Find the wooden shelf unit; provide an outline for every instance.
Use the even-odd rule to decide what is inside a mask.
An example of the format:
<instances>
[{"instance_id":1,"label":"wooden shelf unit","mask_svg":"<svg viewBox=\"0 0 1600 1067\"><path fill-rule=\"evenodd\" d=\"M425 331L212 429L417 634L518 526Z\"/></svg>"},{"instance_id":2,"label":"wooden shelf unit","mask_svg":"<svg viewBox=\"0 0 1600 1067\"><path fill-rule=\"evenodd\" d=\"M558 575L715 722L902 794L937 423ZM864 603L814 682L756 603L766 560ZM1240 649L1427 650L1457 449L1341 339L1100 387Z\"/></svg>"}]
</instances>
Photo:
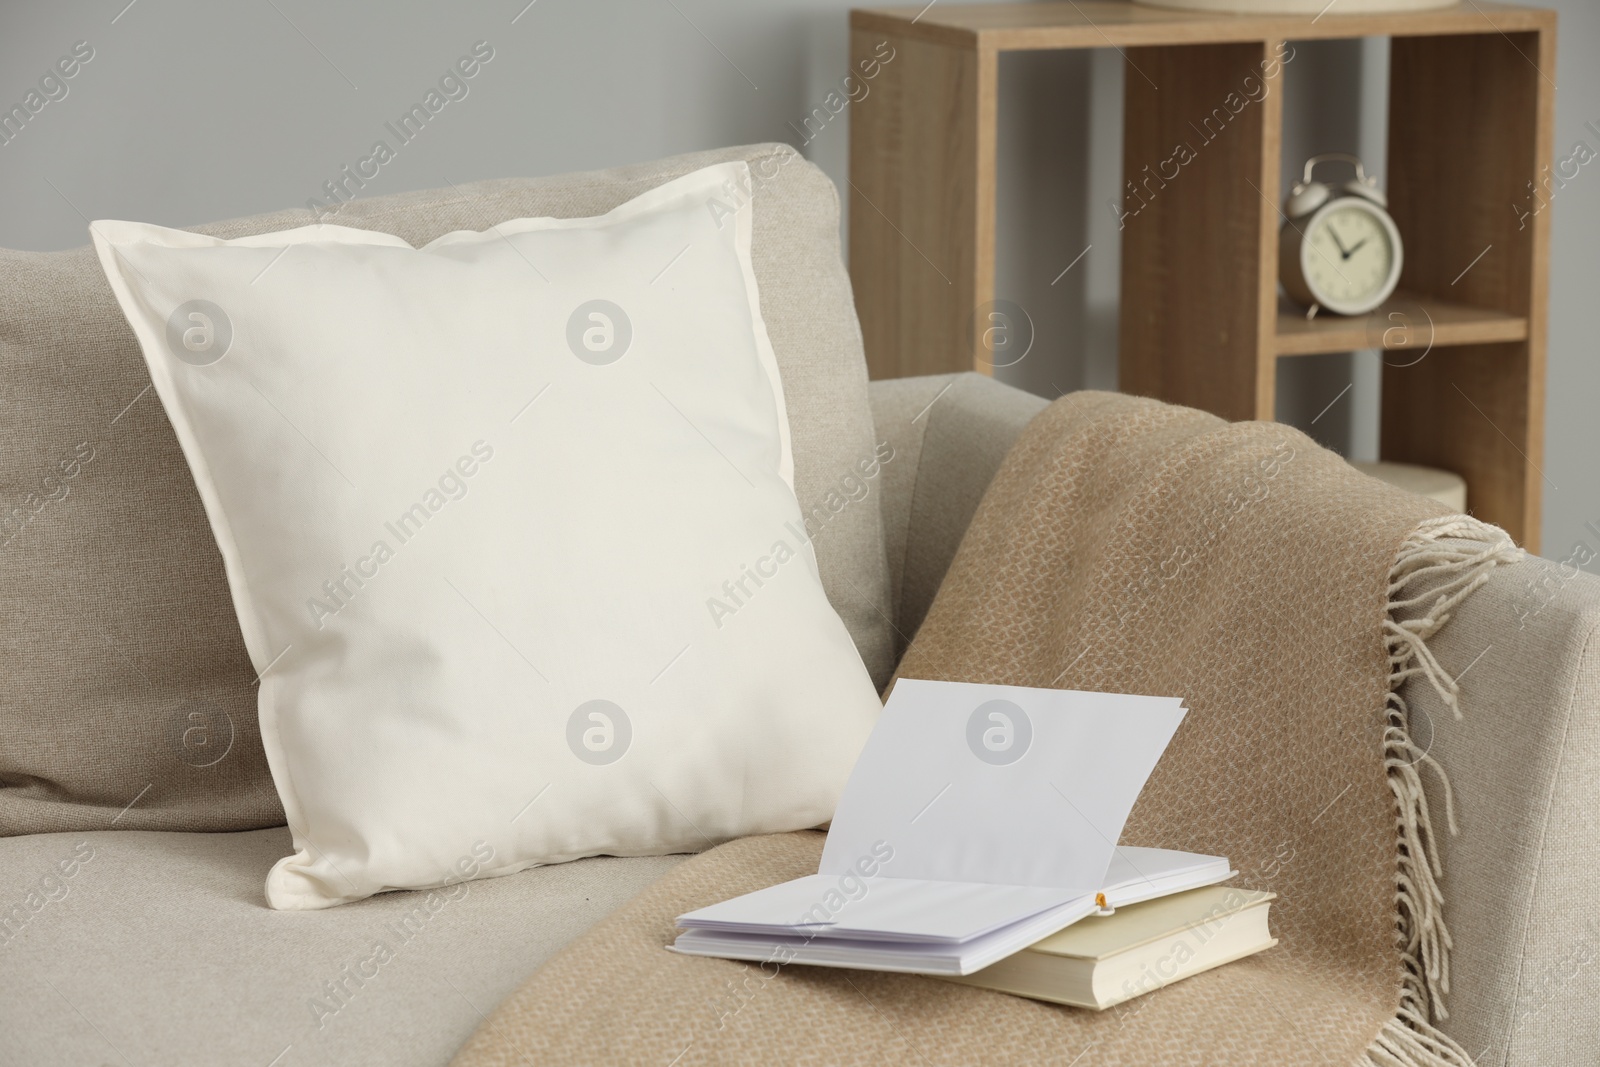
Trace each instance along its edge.
<instances>
[{"instance_id":1,"label":"wooden shelf unit","mask_svg":"<svg viewBox=\"0 0 1600 1067\"><path fill-rule=\"evenodd\" d=\"M1121 231L1120 388L1209 410L1229 419L1272 419L1278 357L1377 347L1391 321L1412 332L1390 334L1390 347L1412 350L1383 367L1381 458L1445 468L1465 477L1474 514L1503 526L1530 550L1538 547L1542 479L1549 211L1519 218L1553 153L1555 13L1487 0L1426 12L1267 17L1166 10L1115 0L1062 2L856 10L852 14L852 62L867 60L885 39L896 49L852 114L850 262L871 375L878 378L987 368L970 330L975 310L996 299L994 254L999 55L1006 51L1113 47L1126 55L1123 171L1132 180L1196 138L1195 125L1253 74L1266 89L1150 195ZM1400 295L1368 319L1305 318L1280 307L1277 284L1282 118L1282 69L1261 75L1285 42L1369 36L1392 37L1386 191L1406 248Z\"/></svg>"}]
</instances>

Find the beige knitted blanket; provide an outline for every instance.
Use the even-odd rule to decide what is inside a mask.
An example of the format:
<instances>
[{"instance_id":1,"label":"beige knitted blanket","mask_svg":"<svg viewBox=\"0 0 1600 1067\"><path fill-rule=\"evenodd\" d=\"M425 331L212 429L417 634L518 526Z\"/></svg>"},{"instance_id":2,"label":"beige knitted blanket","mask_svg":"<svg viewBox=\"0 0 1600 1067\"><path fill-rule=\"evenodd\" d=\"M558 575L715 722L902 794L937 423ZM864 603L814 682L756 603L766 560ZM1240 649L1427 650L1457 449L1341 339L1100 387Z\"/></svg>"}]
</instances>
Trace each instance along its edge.
<instances>
[{"instance_id":1,"label":"beige knitted blanket","mask_svg":"<svg viewBox=\"0 0 1600 1067\"><path fill-rule=\"evenodd\" d=\"M1235 884L1277 892L1272 918L1279 947L1096 1014L913 976L686 958L667 952L678 913L815 871L822 837L816 832L737 840L686 862L551 960L495 1011L457 1055L457 1067L522 1064L845 1064L1282 1065L1287 1064L1470 1065L1467 1054L1433 1025L1445 1015L1450 942L1430 812L1418 776L1432 761L1412 743L1399 683L1423 674L1454 704L1455 685L1430 656L1425 642L1496 565L1519 554L1504 533L1367 478L1293 429L1270 423L1226 424L1207 414L1116 394L1078 393L1061 399L1030 423L986 494L933 606L899 667L899 676L1184 696L1190 712L1136 805L1122 841L1226 855L1241 873ZM1400 604L1424 608L1402 625L1392 615ZM1433 590L1414 604L1410 598L1423 580Z\"/></svg>"}]
</instances>

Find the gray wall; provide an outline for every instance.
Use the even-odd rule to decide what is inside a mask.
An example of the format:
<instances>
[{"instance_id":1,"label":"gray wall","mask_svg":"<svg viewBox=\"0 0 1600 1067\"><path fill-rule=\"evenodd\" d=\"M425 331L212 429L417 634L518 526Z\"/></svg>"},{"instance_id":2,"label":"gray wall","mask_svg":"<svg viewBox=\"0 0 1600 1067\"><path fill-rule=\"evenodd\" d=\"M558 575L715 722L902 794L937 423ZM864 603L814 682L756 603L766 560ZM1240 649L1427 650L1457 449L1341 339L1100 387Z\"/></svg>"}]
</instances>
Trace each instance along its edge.
<instances>
[{"instance_id":1,"label":"gray wall","mask_svg":"<svg viewBox=\"0 0 1600 1067\"><path fill-rule=\"evenodd\" d=\"M86 220L112 216L180 226L303 203L367 154L386 130L480 39L495 52L415 140L399 148L359 195L459 183L478 178L599 167L728 143L802 139L796 127L846 71L846 0L556 0L434 3L148 0L47 4L7 0L0 8L0 104L9 109L79 40L95 53L13 141L0 147L0 246L50 250L84 243ZM1042 394L1116 384L1117 231L1106 204L1120 186L1122 59L1105 49L1094 53L1008 56L1002 63L999 295L1027 307L1038 331L1033 352L1003 377ZM1560 559L1581 539L1599 554L1600 524L1600 424L1591 410L1600 393L1600 368L1587 315L1600 274L1600 166L1590 165L1555 199L1544 553ZM1310 152L1354 147L1383 175L1385 41L1305 45L1285 71L1285 178ZM1279 415L1354 458L1372 458L1377 448L1378 356L1361 353L1280 363ZM1600 77L1592 56L1600 42L1600 9L1589 0L1551 0L1561 12L1556 143L1563 157L1580 138L1600 152ZM804 147L841 184L847 167L848 111Z\"/></svg>"}]
</instances>

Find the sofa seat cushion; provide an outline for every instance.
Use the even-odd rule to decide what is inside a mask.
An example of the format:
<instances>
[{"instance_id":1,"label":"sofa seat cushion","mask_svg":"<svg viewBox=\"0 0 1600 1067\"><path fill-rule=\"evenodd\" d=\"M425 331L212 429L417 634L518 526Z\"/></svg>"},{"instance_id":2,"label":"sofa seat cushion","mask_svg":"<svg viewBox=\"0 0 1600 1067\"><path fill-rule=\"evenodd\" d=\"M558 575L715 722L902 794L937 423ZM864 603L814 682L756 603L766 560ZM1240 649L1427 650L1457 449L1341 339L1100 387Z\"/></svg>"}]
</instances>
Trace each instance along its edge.
<instances>
[{"instance_id":1,"label":"sofa seat cushion","mask_svg":"<svg viewBox=\"0 0 1600 1067\"><path fill-rule=\"evenodd\" d=\"M113 1063L180 1065L444 1065L493 1008L552 954L675 865L682 857L592 858L432 891L386 893L342 908L310 913L270 911L261 894L265 871L291 847L286 827L237 833L109 832L33 835L0 839L0 1057L35 1066Z\"/></svg>"}]
</instances>

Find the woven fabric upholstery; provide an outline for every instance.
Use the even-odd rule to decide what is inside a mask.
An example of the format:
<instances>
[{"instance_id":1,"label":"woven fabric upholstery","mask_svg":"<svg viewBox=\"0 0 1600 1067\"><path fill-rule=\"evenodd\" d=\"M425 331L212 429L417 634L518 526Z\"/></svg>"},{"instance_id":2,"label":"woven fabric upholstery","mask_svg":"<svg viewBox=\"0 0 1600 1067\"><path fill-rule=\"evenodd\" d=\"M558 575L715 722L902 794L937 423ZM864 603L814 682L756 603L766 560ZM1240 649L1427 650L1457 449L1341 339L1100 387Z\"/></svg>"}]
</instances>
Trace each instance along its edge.
<instances>
[{"instance_id":1,"label":"woven fabric upholstery","mask_svg":"<svg viewBox=\"0 0 1600 1067\"><path fill-rule=\"evenodd\" d=\"M1456 721L1425 682L1410 681L1403 692L1411 708L1415 732L1450 776L1460 833L1441 837L1447 922L1455 943L1446 1029L1476 1058L1480 1067L1527 1067L1600 1062L1600 809L1593 792L1600 775L1600 579L1545 559L1534 557L1499 569L1430 642L1444 669L1460 679L1463 717ZM1447 798L1433 779L1428 802L1442 812Z\"/></svg>"},{"instance_id":2,"label":"woven fabric upholstery","mask_svg":"<svg viewBox=\"0 0 1600 1067\"><path fill-rule=\"evenodd\" d=\"M396 892L315 914L268 910L260 892L266 868L292 848L287 828L232 833L94 832L0 838L0 1062L37 1067L125 1064L201 1067L238 1064L287 1067L433 1067L445 1063L495 1005L554 952L682 861L683 857L591 858L453 886L450 892Z\"/></svg>"},{"instance_id":3,"label":"woven fabric upholstery","mask_svg":"<svg viewBox=\"0 0 1600 1067\"><path fill-rule=\"evenodd\" d=\"M986 488L1019 433L1046 404L1046 400L971 372L873 382L869 391L879 439L888 441L895 450L895 461L885 465L884 526L888 550L898 658L921 623Z\"/></svg>"}]
</instances>

